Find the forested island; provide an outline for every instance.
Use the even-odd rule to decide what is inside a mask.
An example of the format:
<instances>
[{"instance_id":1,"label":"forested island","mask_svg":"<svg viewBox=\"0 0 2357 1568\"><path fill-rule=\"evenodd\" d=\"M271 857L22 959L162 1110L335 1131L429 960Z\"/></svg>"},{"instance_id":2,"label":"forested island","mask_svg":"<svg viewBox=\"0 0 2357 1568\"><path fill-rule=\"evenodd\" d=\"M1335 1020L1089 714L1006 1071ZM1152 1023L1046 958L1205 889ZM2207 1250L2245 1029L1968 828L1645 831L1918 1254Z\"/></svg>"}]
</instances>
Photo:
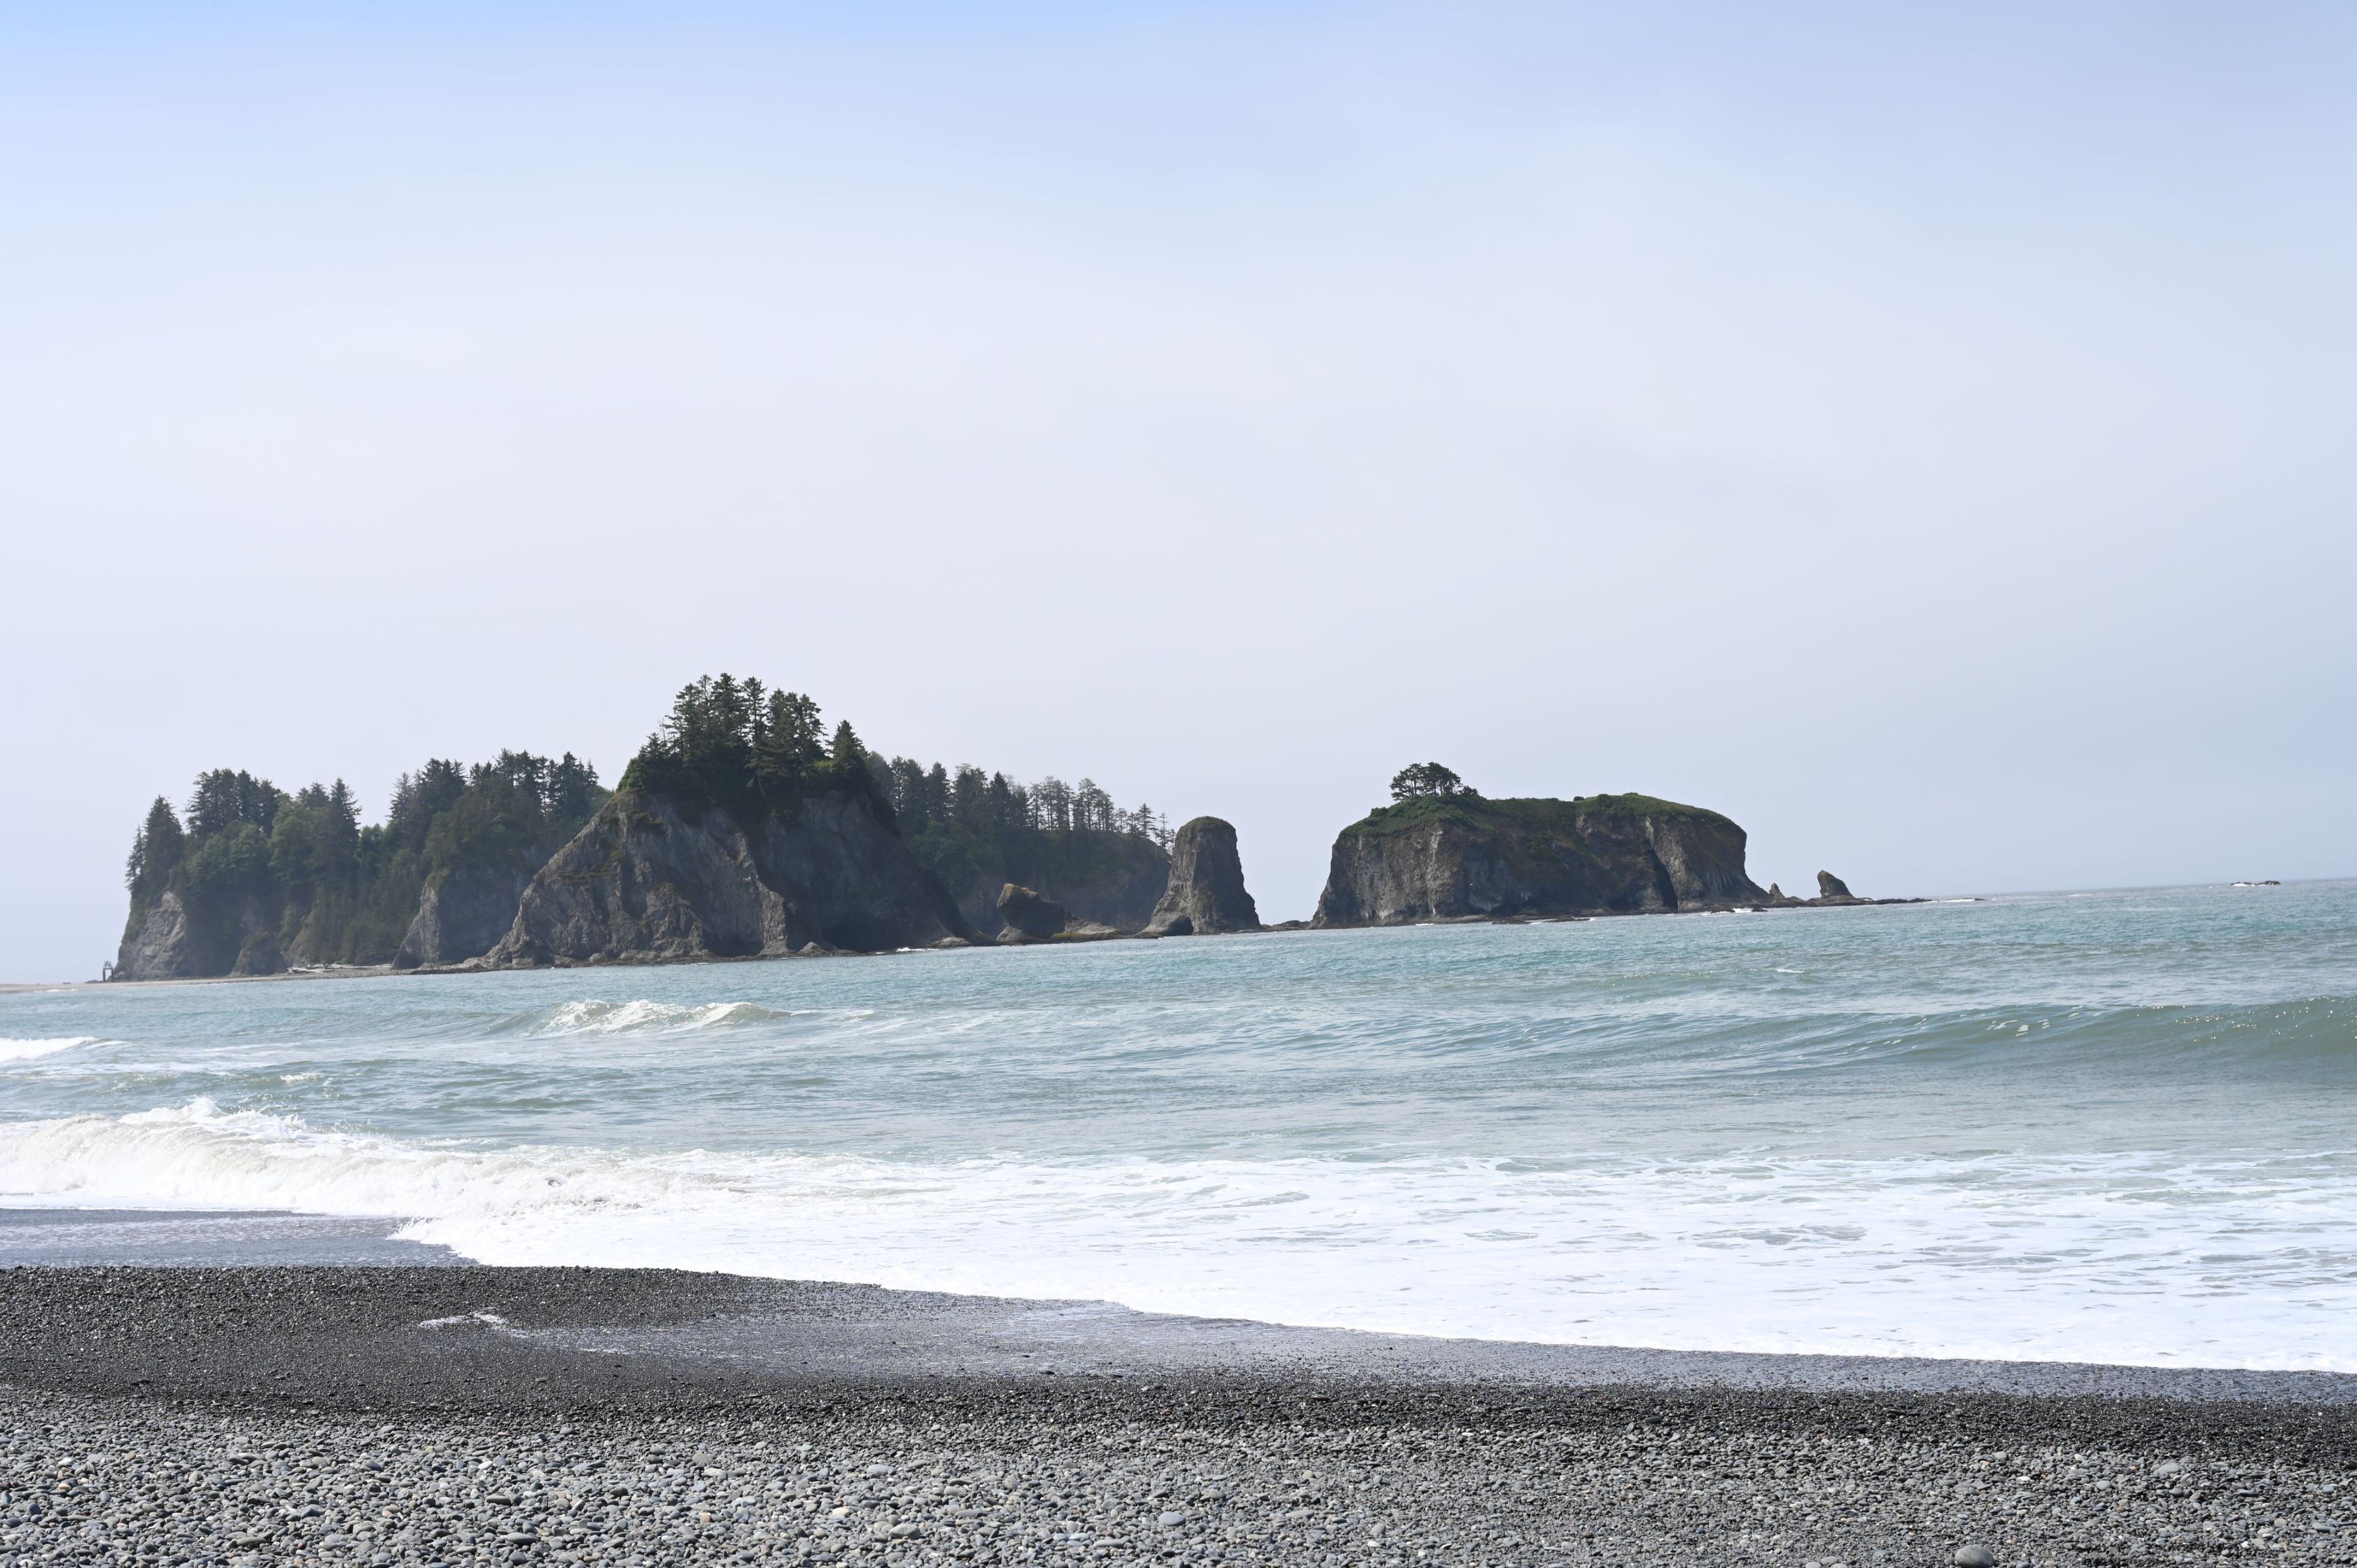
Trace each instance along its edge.
<instances>
[{"instance_id":1,"label":"forested island","mask_svg":"<svg viewBox=\"0 0 2357 1568\"><path fill-rule=\"evenodd\" d=\"M511 750L472 766L438 758L399 779L384 822L367 825L342 779L288 792L242 769L203 772L183 810L157 797L135 836L127 868L131 909L111 979L189 978L350 969L427 970L696 960L1262 931L1230 823L1202 816L1174 831L1150 806L1122 809L1092 780L1017 782L1004 773L875 755L846 719L827 727L810 696L724 673L690 682L609 790L588 762ZM1339 832L1314 919L1286 929L1872 904L1827 872L1808 901L1761 889L1747 875L1745 831L1720 812L1639 794L1490 800L1437 762L1396 774L1390 801Z\"/></svg>"},{"instance_id":2,"label":"forested island","mask_svg":"<svg viewBox=\"0 0 2357 1568\"><path fill-rule=\"evenodd\" d=\"M941 932L983 940L1003 930L997 895L1008 882L1045 890L1078 914L1128 931L1144 926L1168 882L1170 827L1147 806L1122 810L1092 780L1016 782L1002 773L873 755L846 719L827 729L810 697L725 674L691 682L611 791L587 761L506 750L486 764L432 759L399 780L383 822L362 824L357 798L341 779L291 792L242 769L204 772L182 809L158 796L136 833L126 868L131 910L111 978L141 979L269 974L336 966L443 967L483 959L510 934L533 878L621 793L642 817L659 807L703 820L716 811L739 832L799 822L809 804L830 820L853 806L893 842L952 908Z\"/></svg>"},{"instance_id":3,"label":"forested island","mask_svg":"<svg viewBox=\"0 0 2357 1568\"><path fill-rule=\"evenodd\" d=\"M1635 793L1555 798L1487 798L1439 763L1405 768L1391 780L1392 802L1341 830L1332 848L1329 878L1310 925L1316 929L1915 902L1858 898L1829 872L1819 872L1820 897L1806 901L1756 886L1746 867L1747 833L1736 822L1715 811Z\"/></svg>"}]
</instances>

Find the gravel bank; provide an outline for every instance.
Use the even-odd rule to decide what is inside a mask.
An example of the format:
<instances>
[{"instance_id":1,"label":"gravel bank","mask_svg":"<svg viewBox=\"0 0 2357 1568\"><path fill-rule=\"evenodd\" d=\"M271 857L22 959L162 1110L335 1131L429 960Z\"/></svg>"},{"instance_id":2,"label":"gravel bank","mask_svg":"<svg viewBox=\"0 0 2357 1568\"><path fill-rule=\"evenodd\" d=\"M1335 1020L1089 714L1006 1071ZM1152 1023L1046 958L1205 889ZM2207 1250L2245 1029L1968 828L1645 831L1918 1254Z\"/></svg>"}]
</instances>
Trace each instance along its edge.
<instances>
[{"instance_id":1,"label":"gravel bank","mask_svg":"<svg viewBox=\"0 0 2357 1568\"><path fill-rule=\"evenodd\" d=\"M1480 1375L1429 1376L1454 1353L1432 1342L1202 1326L1224 1349L1209 1366L1175 1320L1123 1320L1025 1305L632 1271L426 1269L18 1270L0 1273L0 1563L835 1563L886 1565L1060 1563L1943 1564L1975 1542L2002 1563L2357 1561L2349 1380L2295 1380L2257 1399L1833 1387L1821 1366L1780 1387L1754 1364L1734 1383L1702 1375L1693 1357L1595 1378L1558 1354L1501 1358ZM1067 1366L1008 1368L1048 1346Z\"/></svg>"}]
</instances>

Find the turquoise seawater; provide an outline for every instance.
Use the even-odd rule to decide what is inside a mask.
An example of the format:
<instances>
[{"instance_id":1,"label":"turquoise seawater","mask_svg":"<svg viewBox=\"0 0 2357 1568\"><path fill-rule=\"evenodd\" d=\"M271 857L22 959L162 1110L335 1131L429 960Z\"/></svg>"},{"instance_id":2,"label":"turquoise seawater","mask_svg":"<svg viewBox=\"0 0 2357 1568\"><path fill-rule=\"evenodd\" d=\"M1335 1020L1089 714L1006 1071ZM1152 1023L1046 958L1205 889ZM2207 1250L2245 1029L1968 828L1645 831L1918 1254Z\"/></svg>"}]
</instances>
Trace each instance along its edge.
<instances>
[{"instance_id":1,"label":"turquoise seawater","mask_svg":"<svg viewBox=\"0 0 2357 1568\"><path fill-rule=\"evenodd\" d=\"M2357 883L2031 896L1894 908L1315 933L844 959L438 977L88 988L0 994L0 1203L255 1208L406 1217L409 1234L486 1261L658 1264L1020 1295L1108 1299L1143 1308L1429 1333L1696 1348L1947 1355L2357 1369Z\"/></svg>"}]
</instances>

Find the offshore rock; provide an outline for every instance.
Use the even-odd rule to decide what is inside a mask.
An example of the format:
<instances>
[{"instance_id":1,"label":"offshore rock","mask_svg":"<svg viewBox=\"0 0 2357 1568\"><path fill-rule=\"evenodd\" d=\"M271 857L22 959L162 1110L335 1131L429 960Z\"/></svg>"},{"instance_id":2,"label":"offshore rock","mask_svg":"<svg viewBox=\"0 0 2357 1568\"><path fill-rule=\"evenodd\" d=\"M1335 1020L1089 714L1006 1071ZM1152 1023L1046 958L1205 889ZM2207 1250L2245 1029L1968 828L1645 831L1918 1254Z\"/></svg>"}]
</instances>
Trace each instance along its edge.
<instances>
[{"instance_id":1,"label":"offshore rock","mask_svg":"<svg viewBox=\"0 0 2357 1568\"><path fill-rule=\"evenodd\" d=\"M1817 875L1819 898L1826 900L1848 900L1856 897L1843 880L1827 871L1821 870Z\"/></svg>"},{"instance_id":2,"label":"offshore rock","mask_svg":"<svg viewBox=\"0 0 2357 1568\"><path fill-rule=\"evenodd\" d=\"M972 930L946 893L864 800L827 792L806 799L791 817L771 817L749 832L723 809L685 806L648 791L617 792L531 881L507 933L479 962L486 968L786 955L808 949L869 952L930 945L946 937L971 938Z\"/></svg>"},{"instance_id":3,"label":"offshore rock","mask_svg":"<svg viewBox=\"0 0 2357 1568\"><path fill-rule=\"evenodd\" d=\"M1049 940L1064 931L1071 918L1063 905L1028 887L1010 883L1004 885L996 901L1002 922L998 941L1009 944Z\"/></svg>"},{"instance_id":4,"label":"offshore rock","mask_svg":"<svg viewBox=\"0 0 2357 1568\"><path fill-rule=\"evenodd\" d=\"M1168 886L1140 934L1151 937L1221 934L1261 929L1256 905L1245 887L1233 825L1221 819L1206 816L1185 822L1172 841Z\"/></svg>"},{"instance_id":5,"label":"offshore rock","mask_svg":"<svg viewBox=\"0 0 2357 1568\"><path fill-rule=\"evenodd\" d=\"M397 969L453 965L479 957L495 946L511 928L532 876L530 870L511 865L469 865L427 884L421 894L419 906L393 961Z\"/></svg>"},{"instance_id":6,"label":"offshore rock","mask_svg":"<svg viewBox=\"0 0 2357 1568\"><path fill-rule=\"evenodd\" d=\"M1577 798L1492 800L1467 795L1417 798L1379 810L1342 831L1333 848L1329 880L1311 924L1316 928L1406 924L1529 915L1554 916L1726 909L1766 901L1745 870L1746 833L1736 822L1715 811L1635 794Z\"/></svg>"},{"instance_id":7,"label":"offshore rock","mask_svg":"<svg viewBox=\"0 0 2357 1568\"><path fill-rule=\"evenodd\" d=\"M997 899L1007 883L1036 889L1063 906L1074 924L1102 925L1120 932L1135 931L1147 920L1168 881L1169 859L1160 845L1144 835L1099 830L1056 830L1037 834L1028 855L1006 863L986 854L976 859L971 843L952 847L920 836L914 849L951 892L970 926L988 938L1004 929Z\"/></svg>"}]
</instances>

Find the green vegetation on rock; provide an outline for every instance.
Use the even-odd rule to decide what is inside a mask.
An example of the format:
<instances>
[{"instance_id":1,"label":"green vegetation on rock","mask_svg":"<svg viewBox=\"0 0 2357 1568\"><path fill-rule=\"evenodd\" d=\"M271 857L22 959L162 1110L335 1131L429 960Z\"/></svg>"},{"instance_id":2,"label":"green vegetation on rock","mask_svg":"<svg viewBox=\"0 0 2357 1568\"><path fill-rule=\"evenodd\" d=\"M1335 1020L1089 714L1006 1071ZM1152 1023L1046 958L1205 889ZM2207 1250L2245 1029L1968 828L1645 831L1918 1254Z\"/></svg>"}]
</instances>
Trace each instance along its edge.
<instances>
[{"instance_id":1,"label":"green vegetation on rock","mask_svg":"<svg viewBox=\"0 0 2357 1568\"><path fill-rule=\"evenodd\" d=\"M1465 789L1453 795L1416 795L1377 809L1340 831L1349 835L1378 835L1406 831L1420 825L1441 822L1469 827L1508 826L1523 832L1575 833L1580 822L1641 819L1688 820L1734 826L1722 813L1636 793L1595 795L1566 800L1549 798L1488 798Z\"/></svg>"},{"instance_id":2,"label":"green vegetation on rock","mask_svg":"<svg viewBox=\"0 0 2357 1568\"><path fill-rule=\"evenodd\" d=\"M126 868L132 905L116 972L136 978L274 972L292 966L390 963L400 948L427 884L471 869L535 867L583 824L606 797L593 768L567 754L559 760L504 750L494 762L468 766L436 758L400 779L384 823L361 826L357 800L342 779L289 793L243 770L216 769L199 776L183 815L159 796L137 832Z\"/></svg>"},{"instance_id":3,"label":"green vegetation on rock","mask_svg":"<svg viewBox=\"0 0 2357 1568\"><path fill-rule=\"evenodd\" d=\"M623 773L620 790L655 793L686 809L721 807L749 832L773 816L792 820L806 797L831 791L862 800L889 826L894 820L889 790L880 786L866 752L848 720L838 723L830 744L823 732L817 703L807 696L724 673L699 679L682 689L660 731L651 736Z\"/></svg>"},{"instance_id":4,"label":"green vegetation on rock","mask_svg":"<svg viewBox=\"0 0 2357 1568\"><path fill-rule=\"evenodd\" d=\"M1146 804L1126 811L1089 778L1071 786L1051 776L1027 786L966 764L954 769L898 757L876 768L912 850L958 901L963 913L979 930L996 930L1000 921L996 899L1003 885L1012 882L1051 897L1082 918L1129 931L1145 923L1168 882L1170 831L1165 819Z\"/></svg>"}]
</instances>

